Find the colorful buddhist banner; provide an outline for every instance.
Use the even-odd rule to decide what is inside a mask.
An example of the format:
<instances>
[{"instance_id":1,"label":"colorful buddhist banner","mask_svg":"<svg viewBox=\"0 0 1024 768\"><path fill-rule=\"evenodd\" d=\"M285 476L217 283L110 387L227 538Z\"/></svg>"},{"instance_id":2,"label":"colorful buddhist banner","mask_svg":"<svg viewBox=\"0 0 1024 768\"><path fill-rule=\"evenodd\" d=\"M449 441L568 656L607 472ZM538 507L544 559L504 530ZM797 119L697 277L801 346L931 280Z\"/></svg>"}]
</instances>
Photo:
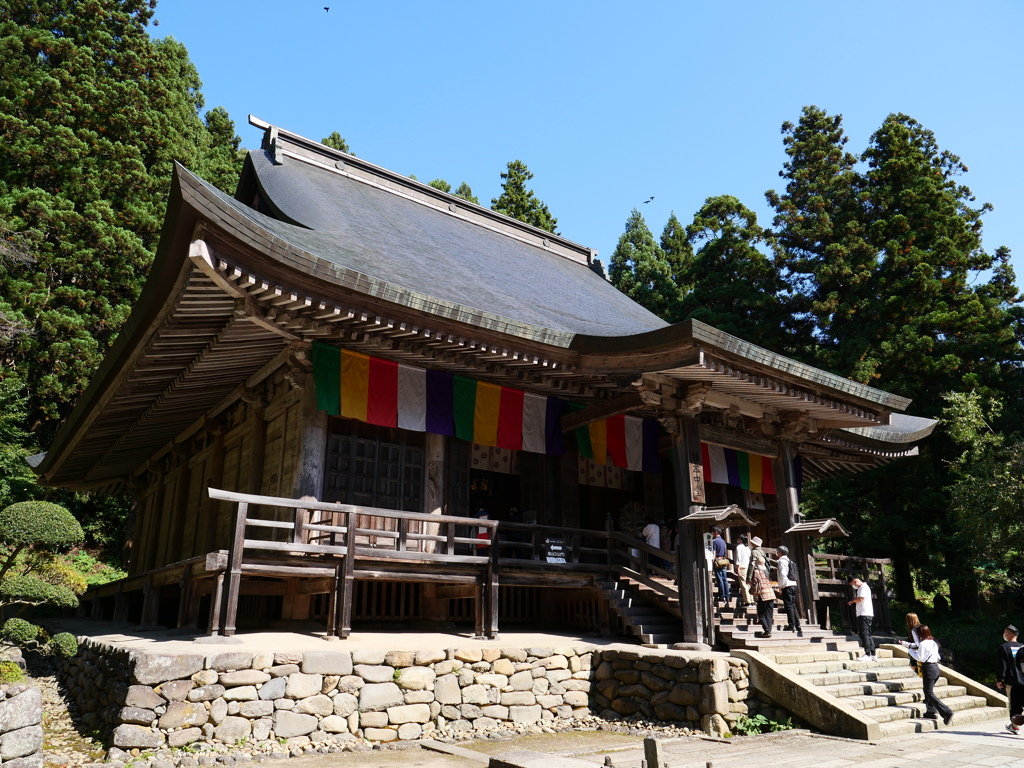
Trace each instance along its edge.
<instances>
[{"instance_id":1,"label":"colorful buddhist banner","mask_svg":"<svg viewBox=\"0 0 1024 768\"><path fill-rule=\"evenodd\" d=\"M318 410L376 425L453 436L481 446L559 455L565 451L561 420L567 409L581 410L584 406L440 371L426 370L315 342L312 351ZM635 471L660 472L658 449L659 424L655 421L620 414L575 430L581 454L601 467L607 465Z\"/></svg>"},{"instance_id":2,"label":"colorful buddhist banner","mask_svg":"<svg viewBox=\"0 0 1024 768\"><path fill-rule=\"evenodd\" d=\"M705 481L736 486L757 494L776 494L770 458L705 443L701 443L702 461Z\"/></svg>"}]
</instances>

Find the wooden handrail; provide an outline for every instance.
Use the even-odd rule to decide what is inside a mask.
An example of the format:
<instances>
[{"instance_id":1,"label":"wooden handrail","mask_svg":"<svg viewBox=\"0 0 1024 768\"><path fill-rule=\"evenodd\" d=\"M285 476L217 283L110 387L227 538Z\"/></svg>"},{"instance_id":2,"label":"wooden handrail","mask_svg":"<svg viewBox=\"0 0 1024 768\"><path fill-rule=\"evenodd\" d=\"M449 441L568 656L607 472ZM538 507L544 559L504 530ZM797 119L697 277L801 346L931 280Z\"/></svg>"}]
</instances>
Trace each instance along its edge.
<instances>
[{"instance_id":1,"label":"wooden handrail","mask_svg":"<svg viewBox=\"0 0 1024 768\"><path fill-rule=\"evenodd\" d=\"M338 512L399 519L404 519L430 523L450 523L495 529L499 526L499 521L447 515L437 515L360 506L311 500L302 500L240 493L208 488L209 497L217 500L256 505L273 506L291 509L304 509L317 511Z\"/></svg>"}]
</instances>

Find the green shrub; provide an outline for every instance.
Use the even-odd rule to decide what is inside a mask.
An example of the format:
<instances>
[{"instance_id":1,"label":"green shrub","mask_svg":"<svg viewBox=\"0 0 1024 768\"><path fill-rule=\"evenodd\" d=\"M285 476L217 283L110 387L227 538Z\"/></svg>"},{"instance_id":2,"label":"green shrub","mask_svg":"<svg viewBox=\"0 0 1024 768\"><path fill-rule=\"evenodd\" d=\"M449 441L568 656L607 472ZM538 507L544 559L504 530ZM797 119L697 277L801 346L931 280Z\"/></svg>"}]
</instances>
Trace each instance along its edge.
<instances>
[{"instance_id":1,"label":"green shrub","mask_svg":"<svg viewBox=\"0 0 1024 768\"><path fill-rule=\"evenodd\" d=\"M740 717L734 726L732 731L734 735L747 736L763 733L783 731L793 729L792 721L789 719L782 723L771 720L760 714L753 717L745 716Z\"/></svg>"},{"instance_id":2,"label":"green shrub","mask_svg":"<svg viewBox=\"0 0 1024 768\"><path fill-rule=\"evenodd\" d=\"M84 537L84 533L78 521L63 507L48 502L36 501L28 501L13 504L0 511L0 541L9 545L24 546L36 545L44 548L66 546L80 542Z\"/></svg>"},{"instance_id":3,"label":"green shrub","mask_svg":"<svg viewBox=\"0 0 1024 768\"><path fill-rule=\"evenodd\" d=\"M76 639L71 633L63 632L55 635L51 638L48 645L51 651L56 654L65 658L70 658L76 655L78 650L78 644Z\"/></svg>"},{"instance_id":4,"label":"green shrub","mask_svg":"<svg viewBox=\"0 0 1024 768\"><path fill-rule=\"evenodd\" d=\"M39 635L39 628L26 620L14 617L7 620L0 631L0 635L6 640L18 645L24 645L35 641Z\"/></svg>"},{"instance_id":5,"label":"green shrub","mask_svg":"<svg viewBox=\"0 0 1024 768\"><path fill-rule=\"evenodd\" d=\"M0 661L0 684L5 683L14 683L22 681L23 675L21 668L14 661Z\"/></svg>"},{"instance_id":6,"label":"green shrub","mask_svg":"<svg viewBox=\"0 0 1024 768\"><path fill-rule=\"evenodd\" d=\"M32 605L50 605L61 608L73 608L78 606L77 596L65 586L49 583L33 576L9 576L0 583L0 603L24 603Z\"/></svg>"}]
</instances>

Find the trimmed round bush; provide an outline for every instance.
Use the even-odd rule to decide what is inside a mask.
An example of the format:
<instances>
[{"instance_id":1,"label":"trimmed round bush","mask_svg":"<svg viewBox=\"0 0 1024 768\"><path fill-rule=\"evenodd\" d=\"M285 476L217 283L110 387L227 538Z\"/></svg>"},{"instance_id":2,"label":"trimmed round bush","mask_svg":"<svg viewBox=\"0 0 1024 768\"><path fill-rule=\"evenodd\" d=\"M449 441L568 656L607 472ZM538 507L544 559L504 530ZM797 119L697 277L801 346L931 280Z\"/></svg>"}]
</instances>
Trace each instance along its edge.
<instances>
[{"instance_id":1,"label":"trimmed round bush","mask_svg":"<svg viewBox=\"0 0 1024 768\"><path fill-rule=\"evenodd\" d=\"M64 586L52 584L31 576L6 577L0 585L0 601L7 603L16 602L24 602L34 604L45 604L63 608L73 608L78 606L78 598L71 590Z\"/></svg>"},{"instance_id":2,"label":"trimmed round bush","mask_svg":"<svg viewBox=\"0 0 1024 768\"><path fill-rule=\"evenodd\" d=\"M52 637L49 643L50 651L65 658L70 658L76 655L78 650L78 644L76 639L72 634L65 632L56 634Z\"/></svg>"},{"instance_id":3,"label":"trimmed round bush","mask_svg":"<svg viewBox=\"0 0 1024 768\"><path fill-rule=\"evenodd\" d=\"M78 521L63 507L52 503L39 501L28 501L12 504L0 511L0 542L13 545L35 545L43 547L55 547L71 545L84 540L84 533Z\"/></svg>"},{"instance_id":4,"label":"trimmed round bush","mask_svg":"<svg viewBox=\"0 0 1024 768\"><path fill-rule=\"evenodd\" d=\"M7 620L0 631L4 639L8 640L18 645L24 645L36 639L39 635L39 631L38 627L23 619L15 617Z\"/></svg>"}]
</instances>

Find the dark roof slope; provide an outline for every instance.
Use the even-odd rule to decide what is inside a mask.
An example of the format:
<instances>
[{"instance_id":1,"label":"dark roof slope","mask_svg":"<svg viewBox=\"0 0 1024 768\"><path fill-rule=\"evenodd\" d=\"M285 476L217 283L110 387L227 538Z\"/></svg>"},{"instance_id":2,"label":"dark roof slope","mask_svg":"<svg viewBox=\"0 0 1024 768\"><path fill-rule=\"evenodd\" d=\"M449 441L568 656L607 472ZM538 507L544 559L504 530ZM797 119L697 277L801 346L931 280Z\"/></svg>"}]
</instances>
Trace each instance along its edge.
<instances>
[{"instance_id":1,"label":"dark roof slope","mask_svg":"<svg viewBox=\"0 0 1024 768\"><path fill-rule=\"evenodd\" d=\"M291 244L336 265L418 293L520 322L564 333L609 336L625 336L665 327L665 322L615 289L585 264L388 189L338 172L327 166L290 157L281 165L275 165L264 150L250 152L246 172L255 174L263 200L282 220L274 220L248 209L247 215Z\"/></svg>"}]
</instances>

